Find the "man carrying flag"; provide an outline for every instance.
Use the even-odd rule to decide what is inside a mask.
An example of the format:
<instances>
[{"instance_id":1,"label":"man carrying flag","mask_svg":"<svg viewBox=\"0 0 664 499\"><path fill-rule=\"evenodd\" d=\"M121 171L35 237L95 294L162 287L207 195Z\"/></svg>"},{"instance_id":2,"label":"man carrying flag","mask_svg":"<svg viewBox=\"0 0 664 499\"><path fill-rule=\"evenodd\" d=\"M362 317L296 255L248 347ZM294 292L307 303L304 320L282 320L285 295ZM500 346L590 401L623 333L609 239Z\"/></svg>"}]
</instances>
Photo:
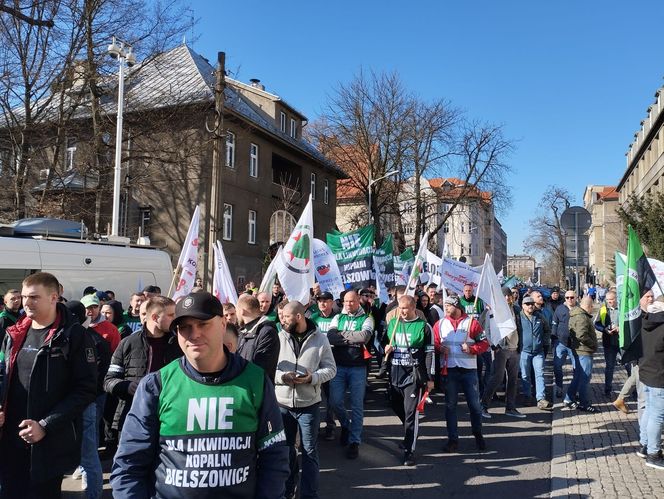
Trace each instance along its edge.
<instances>
[{"instance_id":1,"label":"man carrying flag","mask_svg":"<svg viewBox=\"0 0 664 499\"><path fill-rule=\"evenodd\" d=\"M639 304L640 298L657 284L657 279L644 253L636 232L629 225L628 230L628 241L627 258L624 275L622 298L620 305L620 347L623 351L622 358L623 364L642 357L641 331L642 311Z\"/></svg>"}]
</instances>

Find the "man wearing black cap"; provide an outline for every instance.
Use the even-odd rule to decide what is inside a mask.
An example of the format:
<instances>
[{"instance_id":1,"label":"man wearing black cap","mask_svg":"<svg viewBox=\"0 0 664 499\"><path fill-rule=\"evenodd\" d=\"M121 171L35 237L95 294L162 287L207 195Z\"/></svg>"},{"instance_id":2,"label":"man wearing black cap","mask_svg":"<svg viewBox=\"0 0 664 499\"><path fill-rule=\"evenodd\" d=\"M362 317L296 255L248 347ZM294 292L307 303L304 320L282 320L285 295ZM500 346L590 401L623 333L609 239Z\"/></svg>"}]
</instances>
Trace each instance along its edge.
<instances>
[{"instance_id":1,"label":"man wearing black cap","mask_svg":"<svg viewBox=\"0 0 664 499\"><path fill-rule=\"evenodd\" d=\"M554 286L551 291L551 296L549 302L551 308L554 313L559 306L564 304L565 302L564 298L560 294L560 289L558 286Z\"/></svg>"},{"instance_id":2,"label":"man wearing black cap","mask_svg":"<svg viewBox=\"0 0 664 499\"><path fill-rule=\"evenodd\" d=\"M113 465L111 481L115 497L211 498L215 497L256 498L282 498L288 473L288 454L282 420L275 396L274 387L263 369L228 351L223 345L226 324L221 303L208 292L196 292L188 295L178 302L173 326L184 356L145 378L139 385Z\"/></svg>"},{"instance_id":3,"label":"man wearing black cap","mask_svg":"<svg viewBox=\"0 0 664 499\"><path fill-rule=\"evenodd\" d=\"M323 292L316 295L316 300L318 311L311 314L311 319L318 327L321 332L325 334L328 332L333 318L337 313L334 309L334 298L331 292ZM328 381L321 386L326 408L325 420L326 426L323 437L326 441L330 441L334 440L335 424L334 412L331 406L329 398L329 388L330 382Z\"/></svg>"}]
</instances>

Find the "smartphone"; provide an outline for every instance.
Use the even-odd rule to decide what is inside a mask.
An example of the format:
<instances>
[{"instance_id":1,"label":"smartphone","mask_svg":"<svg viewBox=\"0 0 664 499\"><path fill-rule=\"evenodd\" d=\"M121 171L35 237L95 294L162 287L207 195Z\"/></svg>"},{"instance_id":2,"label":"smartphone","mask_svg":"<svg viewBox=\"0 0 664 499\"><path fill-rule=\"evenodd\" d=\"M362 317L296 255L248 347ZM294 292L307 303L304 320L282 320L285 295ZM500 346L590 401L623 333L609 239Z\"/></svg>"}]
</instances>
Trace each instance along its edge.
<instances>
[{"instance_id":1,"label":"smartphone","mask_svg":"<svg viewBox=\"0 0 664 499\"><path fill-rule=\"evenodd\" d=\"M300 370L297 370L296 373L296 377L299 378L303 378L307 376L307 373Z\"/></svg>"}]
</instances>

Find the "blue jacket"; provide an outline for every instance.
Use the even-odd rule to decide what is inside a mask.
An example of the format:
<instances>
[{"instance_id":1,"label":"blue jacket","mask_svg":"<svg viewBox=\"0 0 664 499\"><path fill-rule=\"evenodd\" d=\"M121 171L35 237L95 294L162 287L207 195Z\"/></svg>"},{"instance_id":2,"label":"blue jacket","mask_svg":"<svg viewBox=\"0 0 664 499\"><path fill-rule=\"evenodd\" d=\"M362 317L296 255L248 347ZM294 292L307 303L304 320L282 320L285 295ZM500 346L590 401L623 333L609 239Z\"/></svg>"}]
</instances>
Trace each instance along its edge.
<instances>
[{"instance_id":1,"label":"blue jacket","mask_svg":"<svg viewBox=\"0 0 664 499\"><path fill-rule=\"evenodd\" d=\"M160 458L160 427L159 416L162 385L160 371L148 374L139 384L132 405L124 425L119 446L113 462L111 481L114 498L134 498L169 497L163 495L163 484L156 484L155 470ZM264 380L264 398L259 414L259 425L254 436L256 440L275 434L262 449L257 452L255 469L250 474L255 483L254 499L280 499L284 497L285 483L289 473L289 449L285 440L282 417L276 401L274 386L266 376ZM221 384L228 383L241 374L248 362L239 356L226 351L228 364L216 379L201 375L183 358L173 362L181 362L186 375L202 384ZM211 487L207 488L191 488L186 497L223 497L223 489Z\"/></svg>"},{"instance_id":2,"label":"blue jacket","mask_svg":"<svg viewBox=\"0 0 664 499\"><path fill-rule=\"evenodd\" d=\"M566 346L568 345L569 333L569 321L570 309L565 305L561 305L556 308L553 318L552 325L552 335L557 338L559 342Z\"/></svg>"},{"instance_id":3,"label":"blue jacket","mask_svg":"<svg viewBox=\"0 0 664 499\"><path fill-rule=\"evenodd\" d=\"M519 314L522 330L522 352L533 354L547 354L549 350L550 344L551 331L546 320L539 311L535 311L530 320L523 311Z\"/></svg>"}]
</instances>

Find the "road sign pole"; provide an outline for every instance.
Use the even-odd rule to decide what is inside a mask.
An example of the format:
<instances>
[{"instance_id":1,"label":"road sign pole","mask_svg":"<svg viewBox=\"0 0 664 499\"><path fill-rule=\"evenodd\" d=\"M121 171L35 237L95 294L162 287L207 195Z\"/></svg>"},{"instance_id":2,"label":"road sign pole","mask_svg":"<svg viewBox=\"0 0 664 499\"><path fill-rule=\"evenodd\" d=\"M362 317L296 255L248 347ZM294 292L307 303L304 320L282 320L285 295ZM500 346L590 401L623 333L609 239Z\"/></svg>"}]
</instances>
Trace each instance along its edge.
<instances>
[{"instance_id":1,"label":"road sign pole","mask_svg":"<svg viewBox=\"0 0 664 499\"><path fill-rule=\"evenodd\" d=\"M576 292L578 298L580 295L579 270L579 252L578 235L579 231L578 220L578 212L575 212L574 215L575 237L575 270Z\"/></svg>"}]
</instances>

